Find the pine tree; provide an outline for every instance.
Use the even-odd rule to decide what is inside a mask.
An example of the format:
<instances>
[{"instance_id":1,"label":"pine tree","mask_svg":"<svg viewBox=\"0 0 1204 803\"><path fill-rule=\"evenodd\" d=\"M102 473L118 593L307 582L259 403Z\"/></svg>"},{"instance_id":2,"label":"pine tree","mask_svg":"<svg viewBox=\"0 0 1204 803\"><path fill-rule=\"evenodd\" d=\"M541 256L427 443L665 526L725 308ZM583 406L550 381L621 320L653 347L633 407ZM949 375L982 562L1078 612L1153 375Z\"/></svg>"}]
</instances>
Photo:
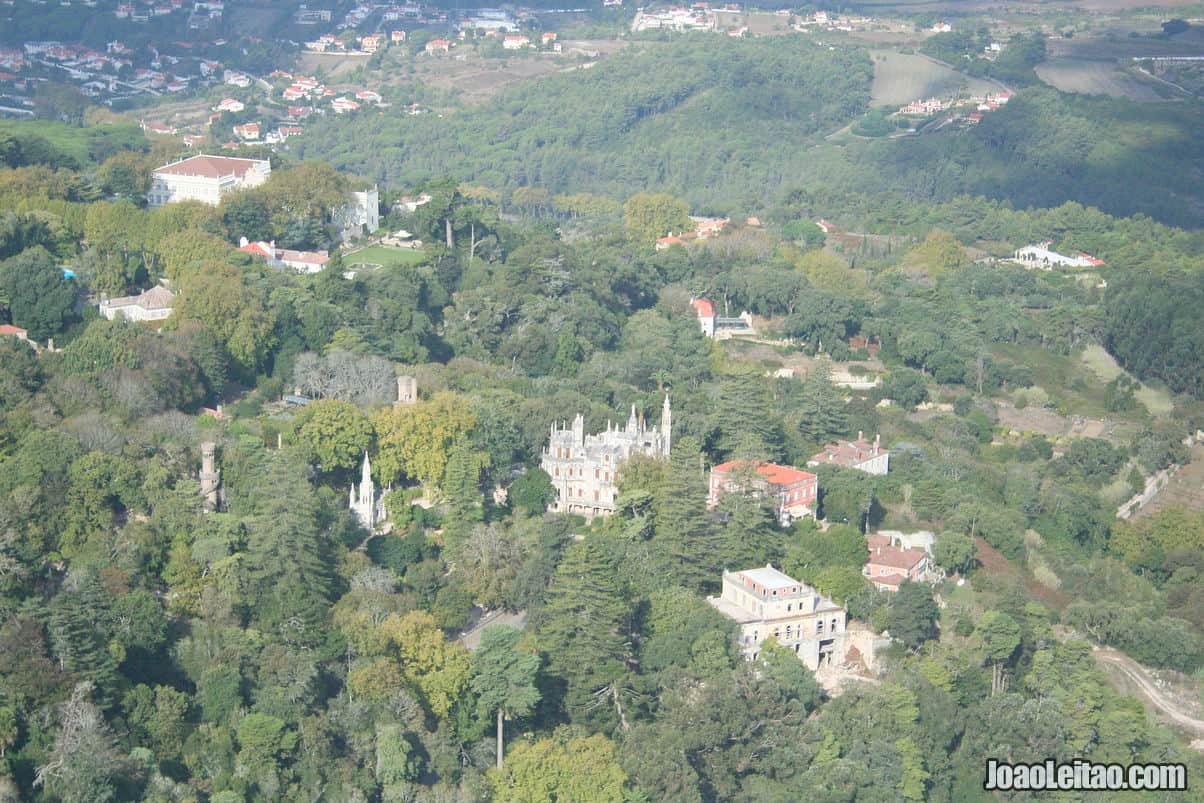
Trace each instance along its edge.
<instances>
[{"instance_id":1,"label":"pine tree","mask_svg":"<svg viewBox=\"0 0 1204 803\"><path fill-rule=\"evenodd\" d=\"M249 571L255 615L261 624L270 628L298 620L314 633L324 618L333 586L325 536L319 531L320 511L312 488L304 478L304 466L282 454L267 462L267 473L260 485L262 492L254 518L249 522L247 545Z\"/></svg>"},{"instance_id":2,"label":"pine tree","mask_svg":"<svg viewBox=\"0 0 1204 803\"><path fill-rule=\"evenodd\" d=\"M454 447L449 456L442 485L449 508L443 522L445 547L454 557L458 553L474 524L484 520L484 498L481 489L481 474L486 462L486 456L471 450L467 444L461 443Z\"/></svg>"},{"instance_id":3,"label":"pine tree","mask_svg":"<svg viewBox=\"0 0 1204 803\"><path fill-rule=\"evenodd\" d=\"M500 771L503 766L503 719L527 716L539 700L540 694L535 682L540 665L540 657L517 649L521 634L517 629L501 625L492 625L483 631L479 647L473 655L473 672L472 687L478 696L478 708L484 717L496 713L497 723L496 766Z\"/></svg>"},{"instance_id":4,"label":"pine tree","mask_svg":"<svg viewBox=\"0 0 1204 803\"><path fill-rule=\"evenodd\" d=\"M548 654L551 673L565 680L568 686L565 702L570 712L580 716L589 708L593 693L612 684L623 675L630 648L628 637L628 609L617 582L617 569L613 561L595 537L569 546L553 578L541 616L542 622L538 635L540 647Z\"/></svg>"},{"instance_id":5,"label":"pine tree","mask_svg":"<svg viewBox=\"0 0 1204 803\"><path fill-rule=\"evenodd\" d=\"M733 482L738 486L721 497L718 508L722 519L720 552L724 568L735 570L763 565L771 561L776 562L781 549L780 536L775 507L771 498L757 489L754 465L750 463L733 473Z\"/></svg>"},{"instance_id":6,"label":"pine tree","mask_svg":"<svg viewBox=\"0 0 1204 803\"><path fill-rule=\"evenodd\" d=\"M722 558L718 533L706 509L707 487L701 461L701 452L697 440L685 436L674 445L667 477L658 490L654 502L654 547L664 562L665 571L671 582L694 589L718 583Z\"/></svg>"},{"instance_id":7,"label":"pine tree","mask_svg":"<svg viewBox=\"0 0 1204 803\"><path fill-rule=\"evenodd\" d=\"M826 360L818 360L807 374L802 384L799 408L801 415L799 428L804 437L815 443L826 443L846 433L848 424L844 400L831 380L831 364Z\"/></svg>"},{"instance_id":8,"label":"pine tree","mask_svg":"<svg viewBox=\"0 0 1204 803\"><path fill-rule=\"evenodd\" d=\"M764 379L757 370L743 369L725 376L721 383L714 421L718 434L715 450L723 457L757 457L761 459L776 459L780 456L783 437L771 409Z\"/></svg>"},{"instance_id":9,"label":"pine tree","mask_svg":"<svg viewBox=\"0 0 1204 803\"><path fill-rule=\"evenodd\" d=\"M55 599L51 610L49 630L54 653L62 669L91 684L97 701L106 708L116 701L119 682L117 660L109 649L108 638L103 628L105 614L109 609L108 598L93 571L71 578L69 585Z\"/></svg>"}]
</instances>

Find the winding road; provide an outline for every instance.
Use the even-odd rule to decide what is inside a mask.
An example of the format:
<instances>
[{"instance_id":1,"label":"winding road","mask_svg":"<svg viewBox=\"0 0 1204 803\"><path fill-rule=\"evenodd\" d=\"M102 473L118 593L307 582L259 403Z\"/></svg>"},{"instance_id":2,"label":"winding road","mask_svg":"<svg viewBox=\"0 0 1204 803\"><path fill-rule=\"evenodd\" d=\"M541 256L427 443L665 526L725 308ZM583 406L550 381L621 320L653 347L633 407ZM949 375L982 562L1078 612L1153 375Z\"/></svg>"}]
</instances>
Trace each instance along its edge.
<instances>
[{"instance_id":1,"label":"winding road","mask_svg":"<svg viewBox=\"0 0 1204 803\"><path fill-rule=\"evenodd\" d=\"M1204 736L1204 721L1194 718L1183 713L1172 700L1168 699L1159 689L1146 670L1127 656L1109 648L1098 648L1093 651L1093 656L1097 662L1116 667L1140 689L1143 697L1147 700L1175 724L1199 736Z\"/></svg>"}]
</instances>

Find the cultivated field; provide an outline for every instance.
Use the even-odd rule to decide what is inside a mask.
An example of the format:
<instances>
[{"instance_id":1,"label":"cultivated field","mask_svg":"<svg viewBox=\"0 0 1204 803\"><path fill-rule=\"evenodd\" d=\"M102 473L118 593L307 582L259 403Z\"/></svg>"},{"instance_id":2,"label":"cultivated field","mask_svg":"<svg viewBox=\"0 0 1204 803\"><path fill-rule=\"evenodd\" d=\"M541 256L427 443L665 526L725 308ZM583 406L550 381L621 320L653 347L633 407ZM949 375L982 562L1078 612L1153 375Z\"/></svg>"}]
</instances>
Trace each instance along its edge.
<instances>
[{"instance_id":1,"label":"cultivated field","mask_svg":"<svg viewBox=\"0 0 1204 803\"><path fill-rule=\"evenodd\" d=\"M872 50L874 73L871 103L876 106L897 106L916 99L949 95L962 91L968 94L976 94L999 90L998 85L981 79L969 77L922 55L902 54L887 50Z\"/></svg>"},{"instance_id":2,"label":"cultivated field","mask_svg":"<svg viewBox=\"0 0 1204 803\"><path fill-rule=\"evenodd\" d=\"M1062 91L1090 95L1104 95L1117 98L1125 98L1139 102L1157 102L1165 99L1151 82L1142 81L1120 68L1115 62L1073 59L1053 59L1043 63L1036 68L1037 75L1046 83Z\"/></svg>"}]
</instances>

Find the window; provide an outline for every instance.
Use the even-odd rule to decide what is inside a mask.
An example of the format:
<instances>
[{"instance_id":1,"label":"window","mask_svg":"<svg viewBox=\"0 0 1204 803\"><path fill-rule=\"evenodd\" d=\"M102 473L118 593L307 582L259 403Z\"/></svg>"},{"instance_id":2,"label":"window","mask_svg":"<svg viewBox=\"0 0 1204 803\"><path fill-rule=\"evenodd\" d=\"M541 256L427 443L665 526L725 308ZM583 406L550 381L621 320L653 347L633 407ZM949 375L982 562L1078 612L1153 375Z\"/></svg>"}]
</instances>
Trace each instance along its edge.
<instances>
[{"instance_id":1,"label":"window","mask_svg":"<svg viewBox=\"0 0 1204 803\"><path fill-rule=\"evenodd\" d=\"M824 632L824 623L822 619L817 621L816 626L816 633L819 634Z\"/></svg>"}]
</instances>

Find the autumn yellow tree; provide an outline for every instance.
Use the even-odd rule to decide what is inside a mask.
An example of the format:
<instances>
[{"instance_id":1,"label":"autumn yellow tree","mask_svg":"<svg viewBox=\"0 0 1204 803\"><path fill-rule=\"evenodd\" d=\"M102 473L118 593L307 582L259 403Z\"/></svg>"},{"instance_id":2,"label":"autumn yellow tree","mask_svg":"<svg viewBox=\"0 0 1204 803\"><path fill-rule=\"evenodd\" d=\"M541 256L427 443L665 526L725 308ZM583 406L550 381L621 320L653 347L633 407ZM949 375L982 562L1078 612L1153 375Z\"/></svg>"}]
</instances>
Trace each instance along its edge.
<instances>
[{"instance_id":1,"label":"autumn yellow tree","mask_svg":"<svg viewBox=\"0 0 1204 803\"><path fill-rule=\"evenodd\" d=\"M192 320L198 322L221 342L234 360L245 369L252 370L261 365L273 340L273 317L267 309L262 291L246 284L238 270L228 264L215 262L206 264L194 271L185 271L176 285L178 294L173 319L177 321Z\"/></svg>"},{"instance_id":2,"label":"autumn yellow tree","mask_svg":"<svg viewBox=\"0 0 1204 803\"><path fill-rule=\"evenodd\" d=\"M414 404L380 410L373 418L379 448L376 466L379 478L383 484L395 483L403 474L437 490L441 489L450 455L456 446L464 443L476 422L476 414L469 399L451 392L439 392L429 399Z\"/></svg>"},{"instance_id":3,"label":"autumn yellow tree","mask_svg":"<svg viewBox=\"0 0 1204 803\"><path fill-rule=\"evenodd\" d=\"M693 225L689 215L690 207L686 202L664 193L639 193L629 198L624 207L624 223L634 238L650 242L666 235L692 229Z\"/></svg>"}]
</instances>

